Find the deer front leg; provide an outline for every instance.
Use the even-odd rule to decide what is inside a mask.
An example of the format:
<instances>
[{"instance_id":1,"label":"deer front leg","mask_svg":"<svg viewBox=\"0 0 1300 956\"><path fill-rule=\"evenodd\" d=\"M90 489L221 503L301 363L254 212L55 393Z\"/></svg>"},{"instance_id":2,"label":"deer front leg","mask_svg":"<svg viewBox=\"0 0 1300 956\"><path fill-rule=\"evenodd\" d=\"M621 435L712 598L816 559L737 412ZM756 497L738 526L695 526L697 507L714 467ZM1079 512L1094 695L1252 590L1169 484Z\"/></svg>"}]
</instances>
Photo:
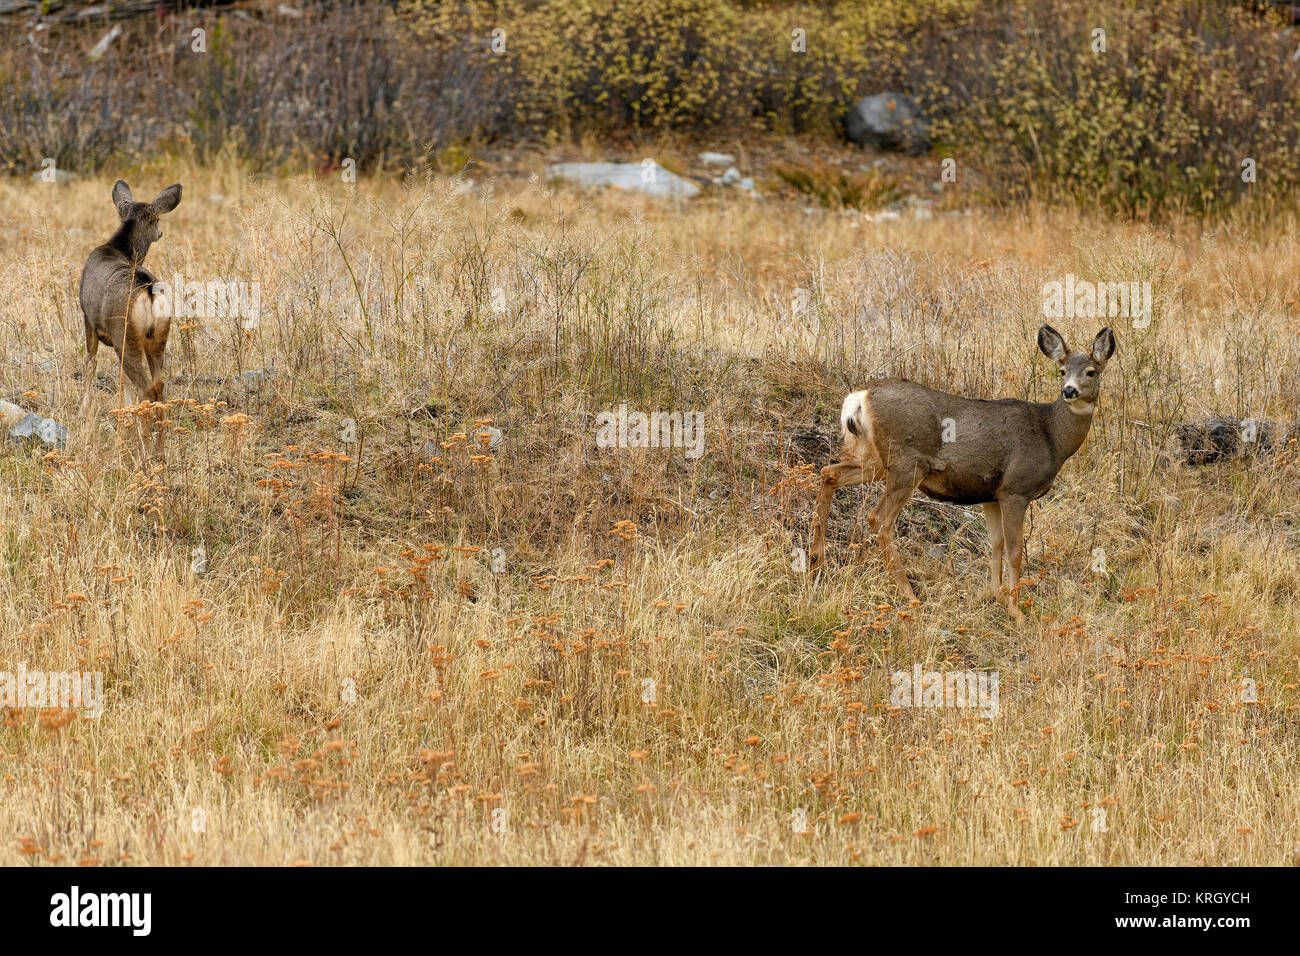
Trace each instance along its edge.
<instances>
[{"instance_id":1,"label":"deer front leg","mask_svg":"<svg viewBox=\"0 0 1300 956\"><path fill-rule=\"evenodd\" d=\"M900 513L924 477L924 472L919 478L914 470L891 470L886 478L886 486L868 520L876 536L887 569L908 603L918 600L911 586L894 542L894 525Z\"/></svg>"},{"instance_id":2,"label":"deer front leg","mask_svg":"<svg viewBox=\"0 0 1300 956\"><path fill-rule=\"evenodd\" d=\"M1001 599L1003 553L1004 545L1003 514L1000 506L996 501L982 504L991 547L990 562L990 580L988 592L994 599Z\"/></svg>"},{"instance_id":3,"label":"deer front leg","mask_svg":"<svg viewBox=\"0 0 1300 956\"><path fill-rule=\"evenodd\" d=\"M814 519L813 540L809 560L809 572L818 570L824 561L826 530L833 495L838 488L861 483L870 479L862 467L847 462L841 462L824 467L821 471L821 484L818 494Z\"/></svg>"},{"instance_id":4,"label":"deer front leg","mask_svg":"<svg viewBox=\"0 0 1300 956\"><path fill-rule=\"evenodd\" d=\"M1009 591L1008 611L1016 625L1023 625L1026 621L1020 608L1018 589L1021 577L1023 554L1023 526L1028 500L1024 498L1015 497L1002 499L999 503L1001 511L1005 553L1007 558L1008 572L1007 584Z\"/></svg>"},{"instance_id":5,"label":"deer front leg","mask_svg":"<svg viewBox=\"0 0 1300 956\"><path fill-rule=\"evenodd\" d=\"M84 419L88 412L95 379L97 350L99 343L98 337L87 322L86 329L86 341L87 355L83 370L83 393L78 412L78 418Z\"/></svg>"}]
</instances>

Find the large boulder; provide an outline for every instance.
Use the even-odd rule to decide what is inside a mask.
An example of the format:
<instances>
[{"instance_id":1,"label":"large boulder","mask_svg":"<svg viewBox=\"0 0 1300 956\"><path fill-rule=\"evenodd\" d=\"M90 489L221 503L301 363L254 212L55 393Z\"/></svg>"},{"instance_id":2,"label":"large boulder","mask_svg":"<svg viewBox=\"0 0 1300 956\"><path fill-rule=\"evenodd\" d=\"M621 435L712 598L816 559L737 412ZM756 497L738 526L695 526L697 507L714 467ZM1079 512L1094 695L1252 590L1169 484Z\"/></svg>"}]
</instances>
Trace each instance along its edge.
<instances>
[{"instance_id":1,"label":"large boulder","mask_svg":"<svg viewBox=\"0 0 1300 956\"><path fill-rule=\"evenodd\" d=\"M913 99L905 94L893 93L881 93L863 98L850 110L846 119L846 135L854 143L915 154L926 152L931 146L929 122Z\"/></svg>"},{"instance_id":2,"label":"large boulder","mask_svg":"<svg viewBox=\"0 0 1300 956\"><path fill-rule=\"evenodd\" d=\"M642 162L620 163L562 163L549 166L546 174L553 179L562 179L587 187L609 186L620 189L636 191L655 196L674 198L687 198L697 195L700 190L695 184L671 172L652 160Z\"/></svg>"}]
</instances>

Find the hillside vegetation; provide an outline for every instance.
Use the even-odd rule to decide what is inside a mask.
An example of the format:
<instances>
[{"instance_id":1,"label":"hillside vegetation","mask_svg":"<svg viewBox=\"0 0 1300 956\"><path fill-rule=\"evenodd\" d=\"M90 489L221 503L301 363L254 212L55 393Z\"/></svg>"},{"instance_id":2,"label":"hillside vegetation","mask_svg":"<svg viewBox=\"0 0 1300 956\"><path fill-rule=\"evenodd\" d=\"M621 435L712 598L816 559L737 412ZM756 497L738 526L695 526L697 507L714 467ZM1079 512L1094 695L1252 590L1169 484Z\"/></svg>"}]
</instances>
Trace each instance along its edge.
<instances>
[{"instance_id":1,"label":"hillside vegetation","mask_svg":"<svg viewBox=\"0 0 1300 956\"><path fill-rule=\"evenodd\" d=\"M173 155L122 171L140 196L180 179L186 193L147 262L158 276L260 282L262 314L255 325L221 314L176 322L169 348L167 466L142 474L130 453L115 367L102 356L92 416L76 421L84 344L74 282L87 253L115 224L108 176L69 183L1 182L0 392L72 429L65 450L9 445L0 456L0 669L101 670L108 701L99 718L55 709L6 710L0 733L0 863L543 863L1284 864L1297 858L1300 557L1296 444L1259 458L1188 468L1167 447L1179 422L1215 413L1293 421L1299 398L1296 217L1156 227L1041 206L899 222L715 193L678 206L506 177L476 186L429 171L400 186L385 177L252 176L235 166L186 166ZM987 544L979 510L916 502L903 514L898 541L924 606L900 607L863 518L876 489L842 491L832 517L829 571L815 584L794 569L792 551L807 544L816 466L832 461L839 398L877 374L900 374L968 396L1052 399L1057 374L1034 346L1045 284L1069 275L1152 283L1156 317L1146 329L1115 319L1118 343L1089 440L1030 514L1024 630L1011 629L1004 609L983 600ZM891 706L890 674L915 668L999 674L999 714ZM623 406L703 414L704 451L596 447L597 414ZM1065 319L1057 325L1076 349L1096 334L1098 321Z\"/></svg>"}]
</instances>

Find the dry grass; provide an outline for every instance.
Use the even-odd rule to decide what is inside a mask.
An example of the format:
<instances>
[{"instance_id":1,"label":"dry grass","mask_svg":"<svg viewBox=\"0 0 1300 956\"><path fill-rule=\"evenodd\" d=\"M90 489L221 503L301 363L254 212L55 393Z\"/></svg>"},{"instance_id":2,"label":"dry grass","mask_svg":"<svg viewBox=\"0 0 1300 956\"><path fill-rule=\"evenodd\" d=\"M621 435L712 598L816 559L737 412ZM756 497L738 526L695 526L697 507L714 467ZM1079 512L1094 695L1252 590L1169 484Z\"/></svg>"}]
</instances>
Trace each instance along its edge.
<instances>
[{"instance_id":1,"label":"dry grass","mask_svg":"<svg viewBox=\"0 0 1300 956\"><path fill-rule=\"evenodd\" d=\"M484 196L439 179L415 183L253 182L228 172L147 168L128 176L138 196L181 178L187 192L147 263L161 276L260 281L264 314L256 331L213 317L174 332L169 350L172 433L164 472L134 472L112 416L116 380L101 349L95 414L74 422L83 346L75 283L83 258L113 224L108 180L62 186L1 182L0 393L71 426L64 454L10 446L0 457L0 669L102 670L109 704L98 720L11 709L0 729L0 863L473 863L1276 864L1294 861L1300 830L1297 644L1300 541L1295 444L1274 460L1189 469L1162 456L1175 423L1212 412L1293 420L1298 396L1296 223L1224 226L1205 236L1043 212L882 223L767 201L704 198L682 208L505 182ZM998 607L980 600L987 546L978 510L914 503L901 522L900 547L926 606L901 610L860 519L873 489L841 493L832 521L829 573L816 586L790 569L790 549L807 543L811 464L824 464L840 396L875 371L899 373L970 395L1050 399L1056 375L1033 347L1043 283L1066 275L1153 282L1157 319L1146 332L1123 327L1090 439L1031 513L1029 626L1017 634ZM594 413L620 405L706 414L706 453L596 449ZM923 668L998 671L1001 712L991 721L962 710L890 708L889 673ZM1077 347L1098 323L1066 320L1057 325ZM280 373L251 390L236 375L271 365ZM475 436L488 420L505 434L495 451ZM337 438L342 418L358 422L356 444ZM208 574L191 573L192 548L207 551Z\"/></svg>"}]
</instances>

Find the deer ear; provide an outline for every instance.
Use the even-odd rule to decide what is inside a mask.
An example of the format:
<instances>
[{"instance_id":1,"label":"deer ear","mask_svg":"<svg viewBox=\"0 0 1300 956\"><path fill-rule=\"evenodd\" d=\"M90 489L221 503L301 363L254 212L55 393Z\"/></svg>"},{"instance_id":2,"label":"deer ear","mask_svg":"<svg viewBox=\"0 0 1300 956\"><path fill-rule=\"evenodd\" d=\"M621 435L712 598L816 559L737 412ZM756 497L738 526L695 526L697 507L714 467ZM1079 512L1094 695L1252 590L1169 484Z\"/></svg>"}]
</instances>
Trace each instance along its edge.
<instances>
[{"instance_id":1,"label":"deer ear","mask_svg":"<svg viewBox=\"0 0 1300 956\"><path fill-rule=\"evenodd\" d=\"M123 180L119 179L115 184L112 190L112 200L119 213L120 218L125 220L129 212L129 208L132 201L132 194L129 185Z\"/></svg>"},{"instance_id":2,"label":"deer ear","mask_svg":"<svg viewBox=\"0 0 1300 956\"><path fill-rule=\"evenodd\" d=\"M1050 326L1045 324L1038 330L1038 344L1042 352L1053 361L1059 364L1067 358L1069 353L1065 342L1060 334Z\"/></svg>"},{"instance_id":3,"label":"deer ear","mask_svg":"<svg viewBox=\"0 0 1300 956\"><path fill-rule=\"evenodd\" d=\"M1105 327L1097 335L1091 348L1091 357L1097 365L1104 366L1114 353L1116 346L1115 339L1111 328Z\"/></svg>"},{"instance_id":4,"label":"deer ear","mask_svg":"<svg viewBox=\"0 0 1300 956\"><path fill-rule=\"evenodd\" d=\"M178 183L163 189L151 203L151 208L158 214L170 212L179 204L183 187Z\"/></svg>"}]
</instances>

